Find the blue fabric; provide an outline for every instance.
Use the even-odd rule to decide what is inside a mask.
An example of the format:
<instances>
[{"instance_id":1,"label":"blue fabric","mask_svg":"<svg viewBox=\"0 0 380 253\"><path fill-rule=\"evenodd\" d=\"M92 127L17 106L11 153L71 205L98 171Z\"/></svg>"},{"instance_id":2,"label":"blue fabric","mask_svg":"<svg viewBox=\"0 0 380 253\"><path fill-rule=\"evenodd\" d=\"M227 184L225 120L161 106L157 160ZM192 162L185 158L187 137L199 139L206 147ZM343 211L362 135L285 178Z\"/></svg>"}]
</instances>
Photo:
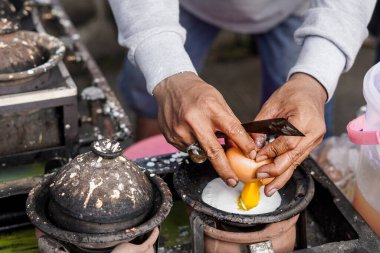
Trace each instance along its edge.
<instances>
[{"instance_id":1,"label":"blue fabric","mask_svg":"<svg viewBox=\"0 0 380 253\"><path fill-rule=\"evenodd\" d=\"M282 23L266 33L254 35L257 41L262 65L262 103L280 86L285 82L290 68L295 65L300 49L295 43L293 37L294 32L302 23L302 18L297 16L291 16ZM158 110L155 99L146 90L145 81L141 72L126 59L125 59L119 80L119 87L122 94L128 105L139 115L151 118L157 118ZM181 8L180 13L180 23L187 31L187 39L185 43L185 48L189 55L196 70L200 73L209 50L219 32L218 28L199 19ZM332 104L331 102L326 106L327 122L329 131L331 131L332 123Z\"/></svg>"},{"instance_id":2,"label":"blue fabric","mask_svg":"<svg viewBox=\"0 0 380 253\"><path fill-rule=\"evenodd\" d=\"M295 44L293 36L295 31L302 23L302 18L294 16L292 16L267 33L256 35L257 42L262 66L261 70L262 74L262 104L269 98L272 93L286 81L290 68L294 66L297 60L301 47Z\"/></svg>"}]
</instances>

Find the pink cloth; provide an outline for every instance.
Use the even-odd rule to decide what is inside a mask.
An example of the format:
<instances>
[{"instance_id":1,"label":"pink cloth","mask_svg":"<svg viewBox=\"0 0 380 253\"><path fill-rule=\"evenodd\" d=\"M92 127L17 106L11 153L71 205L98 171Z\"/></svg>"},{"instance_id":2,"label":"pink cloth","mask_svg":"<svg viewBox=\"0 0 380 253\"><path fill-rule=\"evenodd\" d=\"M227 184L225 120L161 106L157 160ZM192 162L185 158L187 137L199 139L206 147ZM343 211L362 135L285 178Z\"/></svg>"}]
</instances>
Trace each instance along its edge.
<instances>
[{"instance_id":1,"label":"pink cloth","mask_svg":"<svg viewBox=\"0 0 380 253\"><path fill-rule=\"evenodd\" d=\"M156 135L140 141L130 146L124 150L123 155L129 159L133 159L132 160L141 158L154 156L168 154L178 152L178 150L170 144L166 142L166 140L163 135L159 134L161 135Z\"/></svg>"},{"instance_id":2,"label":"pink cloth","mask_svg":"<svg viewBox=\"0 0 380 253\"><path fill-rule=\"evenodd\" d=\"M174 147L170 144L166 142L166 140L162 134L160 134L141 140L126 148L123 152L123 156L129 159L133 160L142 158L155 156L174 153L179 152L179 150ZM217 139L222 144L224 144L224 139Z\"/></svg>"}]
</instances>

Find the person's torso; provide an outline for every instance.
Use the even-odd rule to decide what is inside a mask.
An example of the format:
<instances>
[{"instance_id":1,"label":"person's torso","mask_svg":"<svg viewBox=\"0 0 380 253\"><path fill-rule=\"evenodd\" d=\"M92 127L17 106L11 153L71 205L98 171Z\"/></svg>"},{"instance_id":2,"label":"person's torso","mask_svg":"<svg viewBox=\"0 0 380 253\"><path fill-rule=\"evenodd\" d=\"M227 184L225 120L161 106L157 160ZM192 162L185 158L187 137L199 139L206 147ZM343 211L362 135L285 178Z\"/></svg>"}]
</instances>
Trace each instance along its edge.
<instances>
[{"instance_id":1,"label":"person's torso","mask_svg":"<svg viewBox=\"0 0 380 253\"><path fill-rule=\"evenodd\" d=\"M248 33L258 33L267 31L283 21L287 17L291 15L302 15L304 11L308 8L310 0L180 0L181 6L194 15L205 21L221 28L237 32Z\"/></svg>"}]
</instances>

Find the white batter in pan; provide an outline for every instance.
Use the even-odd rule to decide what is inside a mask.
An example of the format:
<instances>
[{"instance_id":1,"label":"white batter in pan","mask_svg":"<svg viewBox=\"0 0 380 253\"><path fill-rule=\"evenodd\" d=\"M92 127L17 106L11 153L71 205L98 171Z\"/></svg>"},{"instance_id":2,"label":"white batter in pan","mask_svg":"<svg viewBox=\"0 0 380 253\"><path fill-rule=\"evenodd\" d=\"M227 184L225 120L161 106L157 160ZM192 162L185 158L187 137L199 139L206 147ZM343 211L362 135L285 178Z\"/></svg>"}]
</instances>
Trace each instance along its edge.
<instances>
[{"instance_id":1,"label":"white batter in pan","mask_svg":"<svg viewBox=\"0 0 380 253\"><path fill-rule=\"evenodd\" d=\"M206 203L215 208L230 213L250 215L267 213L276 210L280 206L281 202L281 195L277 192L270 197L267 197L264 192L264 185L260 189L260 199L258 205L248 211L241 210L238 206L238 199L241 192L243 188L244 184L240 182L235 188L228 187L220 178L216 178L207 184L202 193L202 200Z\"/></svg>"}]
</instances>

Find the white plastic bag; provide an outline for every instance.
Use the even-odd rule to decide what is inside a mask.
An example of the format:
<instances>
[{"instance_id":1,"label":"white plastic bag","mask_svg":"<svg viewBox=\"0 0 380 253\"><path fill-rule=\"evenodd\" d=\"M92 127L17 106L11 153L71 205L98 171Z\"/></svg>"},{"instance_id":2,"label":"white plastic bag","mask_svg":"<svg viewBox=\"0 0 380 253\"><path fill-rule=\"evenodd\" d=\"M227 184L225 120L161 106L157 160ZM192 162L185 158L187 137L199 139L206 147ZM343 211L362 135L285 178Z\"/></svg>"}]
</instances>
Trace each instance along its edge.
<instances>
[{"instance_id":1,"label":"white plastic bag","mask_svg":"<svg viewBox=\"0 0 380 253\"><path fill-rule=\"evenodd\" d=\"M359 146L351 143L346 133L340 136L336 136L330 137L326 139L313 151L312 156L327 175L335 184L342 192L348 200L352 202L354 193L355 181L355 174L354 172L359 160Z\"/></svg>"}]
</instances>

